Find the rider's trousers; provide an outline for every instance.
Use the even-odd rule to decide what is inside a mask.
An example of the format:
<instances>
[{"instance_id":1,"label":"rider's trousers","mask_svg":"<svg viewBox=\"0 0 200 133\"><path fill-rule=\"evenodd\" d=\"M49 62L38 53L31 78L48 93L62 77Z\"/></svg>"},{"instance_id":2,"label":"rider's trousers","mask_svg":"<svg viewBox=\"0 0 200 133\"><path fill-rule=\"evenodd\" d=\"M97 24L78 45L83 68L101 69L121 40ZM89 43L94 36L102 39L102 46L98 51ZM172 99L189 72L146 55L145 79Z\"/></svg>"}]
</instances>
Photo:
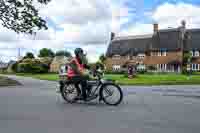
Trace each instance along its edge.
<instances>
[{"instance_id":1,"label":"rider's trousers","mask_svg":"<svg viewBox=\"0 0 200 133\"><path fill-rule=\"evenodd\" d=\"M75 76L70 79L77 85L81 84L81 88L83 99L86 99L87 97L86 91L87 87L87 83L88 77L86 76Z\"/></svg>"}]
</instances>

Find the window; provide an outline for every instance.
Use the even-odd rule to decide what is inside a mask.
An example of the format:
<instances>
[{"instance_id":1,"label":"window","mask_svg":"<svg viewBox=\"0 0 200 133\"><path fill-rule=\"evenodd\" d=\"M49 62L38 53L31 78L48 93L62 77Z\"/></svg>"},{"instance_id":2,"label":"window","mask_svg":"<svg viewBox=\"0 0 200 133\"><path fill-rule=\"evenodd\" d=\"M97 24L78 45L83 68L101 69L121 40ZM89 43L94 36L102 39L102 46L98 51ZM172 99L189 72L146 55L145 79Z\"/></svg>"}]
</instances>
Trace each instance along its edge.
<instances>
[{"instance_id":1,"label":"window","mask_svg":"<svg viewBox=\"0 0 200 133\"><path fill-rule=\"evenodd\" d=\"M194 50L190 51L192 55L192 57L196 57L200 56L200 54L198 50Z\"/></svg>"},{"instance_id":2,"label":"window","mask_svg":"<svg viewBox=\"0 0 200 133\"><path fill-rule=\"evenodd\" d=\"M166 50L163 50L162 52L162 56L166 56Z\"/></svg>"},{"instance_id":3,"label":"window","mask_svg":"<svg viewBox=\"0 0 200 133\"><path fill-rule=\"evenodd\" d=\"M141 53L137 55L139 58L144 58L145 56L145 54L143 53Z\"/></svg>"},{"instance_id":4,"label":"window","mask_svg":"<svg viewBox=\"0 0 200 133\"><path fill-rule=\"evenodd\" d=\"M192 64L191 67L193 71L197 71L200 70L200 64Z\"/></svg>"},{"instance_id":5,"label":"window","mask_svg":"<svg viewBox=\"0 0 200 133\"><path fill-rule=\"evenodd\" d=\"M113 59L120 59L120 55L115 55L114 54Z\"/></svg>"},{"instance_id":6,"label":"window","mask_svg":"<svg viewBox=\"0 0 200 133\"><path fill-rule=\"evenodd\" d=\"M151 56L166 56L167 55L167 51L165 50L160 50L156 52L151 52Z\"/></svg>"},{"instance_id":7,"label":"window","mask_svg":"<svg viewBox=\"0 0 200 133\"><path fill-rule=\"evenodd\" d=\"M160 50L159 52L158 50L158 56L161 56L162 55Z\"/></svg>"},{"instance_id":8,"label":"window","mask_svg":"<svg viewBox=\"0 0 200 133\"><path fill-rule=\"evenodd\" d=\"M113 65L113 71L119 71L121 67L119 66L121 65Z\"/></svg>"},{"instance_id":9,"label":"window","mask_svg":"<svg viewBox=\"0 0 200 133\"><path fill-rule=\"evenodd\" d=\"M160 70L166 70L167 68L167 64L157 64L157 68Z\"/></svg>"},{"instance_id":10,"label":"window","mask_svg":"<svg viewBox=\"0 0 200 133\"><path fill-rule=\"evenodd\" d=\"M151 56L157 56L156 52L151 52Z\"/></svg>"},{"instance_id":11,"label":"window","mask_svg":"<svg viewBox=\"0 0 200 133\"><path fill-rule=\"evenodd\" d=\"M199 56L199 51L195 51L194 54L195 57Z\"/></svg>"}]
</instances>

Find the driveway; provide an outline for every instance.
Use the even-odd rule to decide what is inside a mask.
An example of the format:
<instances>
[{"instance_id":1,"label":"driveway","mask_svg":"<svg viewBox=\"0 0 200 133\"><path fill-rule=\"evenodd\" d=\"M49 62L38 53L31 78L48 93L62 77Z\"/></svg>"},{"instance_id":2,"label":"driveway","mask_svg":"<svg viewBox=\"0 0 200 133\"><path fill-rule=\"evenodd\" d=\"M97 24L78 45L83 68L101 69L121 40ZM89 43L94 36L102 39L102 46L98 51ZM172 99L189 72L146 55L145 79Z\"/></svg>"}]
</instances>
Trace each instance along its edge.
<instances>
[{"instance_id":1,"label":"driveway","mask_svg":"<svg viewBox=\"0 0 200 133\"><path fill-rule=\"evenodd\" d=\"M79 103L75 104L67 104L61 99L60 94L55 93L57 82L43 81L29 78L10 76L23 84L22 86L8 87L0 87L0 132L5 133L64 133L62 132L71 133L200 133L200 101L199 97L200 91L200 86L153 86L145 87L139 86L123 86L124 95L125 94L123 103L116 107L107 106L102 103L99 104L95 102L88 104Z\"/></svg>"}]
</instances>

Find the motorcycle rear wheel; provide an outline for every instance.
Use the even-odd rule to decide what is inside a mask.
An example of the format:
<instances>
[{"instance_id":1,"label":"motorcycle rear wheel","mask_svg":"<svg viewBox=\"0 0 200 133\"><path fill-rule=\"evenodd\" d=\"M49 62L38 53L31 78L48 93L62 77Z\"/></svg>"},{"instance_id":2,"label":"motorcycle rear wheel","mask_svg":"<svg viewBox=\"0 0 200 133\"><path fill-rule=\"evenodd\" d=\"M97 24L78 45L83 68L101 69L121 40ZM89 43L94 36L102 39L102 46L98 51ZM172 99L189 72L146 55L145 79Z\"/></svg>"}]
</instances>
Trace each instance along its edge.
<instances>
[{"instance_id":1,"label":"motorcycle rear wheel","mask_svg":"<svg viewBox=\"0 0 200 133\"><path fill-rule=\"evenodd\" d=\"M76 99L79 94L79 91L78 90L73 83L67 83L69 84L64 84L62 87L61 91L61 95L64 100L69 103L73 103L77 101L77 99Z\"/></svg>"}]
</instances>

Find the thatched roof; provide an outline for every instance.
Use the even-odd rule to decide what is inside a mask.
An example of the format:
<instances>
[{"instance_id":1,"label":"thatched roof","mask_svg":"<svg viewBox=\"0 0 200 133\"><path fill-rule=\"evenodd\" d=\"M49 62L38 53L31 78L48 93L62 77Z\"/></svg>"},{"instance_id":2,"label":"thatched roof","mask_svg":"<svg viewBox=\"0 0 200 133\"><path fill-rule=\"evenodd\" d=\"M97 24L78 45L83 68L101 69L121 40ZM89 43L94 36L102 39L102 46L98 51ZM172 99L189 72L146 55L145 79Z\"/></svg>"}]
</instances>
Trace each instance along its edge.
<instances>
[{"instance_id":1,"label":"thatched roof","mask_svg":"<svg viewBox=\"0 0 200 133\"><path fill-rule=\"evenodd\" d=\"M114 55L122 55L120 56L127 55L135 55L138 53L143 52L150 50L158 50L163 49L171 51L180 49L182 48L192 50L192 49L196 49L200 50L200 43L199 45L200 39L200 29L184 29L181 27L177 28L167 29L160 30L152 35L151 34L145 35L136 36L118 37L114 38L109 45L106 54L107 57L110 57Z\"/></svg>"},{"instance_id":2,"label":"thatched roof","mask_svg":"<svg viewBox=\"0 0 200 133\"><path fill-rule=\"evenodd\" d=\"M181 40L181 30L178 28L173 28L175 29L170 29L160 30L154 35L152 39L153 41L152 40L152 45L149 47L152 49L160 49L175 50L181 48L182 44L180 40Z\"/></svg>"},{"instance_id":3,"label":"thatched roof","mask_svg":"<svg viewBox=\"0 0 200 133\"><path fill-rule=\"evenodd\" d=\"M190 29L188 30L187 31L187 32L189 36L187 41L188 45L187 51L188 50L196 50L194 49L199 50L200 50L200 29Z\"/></svg>"},{"instance_id":4,"label":"thatched roof","mask_svg":"<svg viewBox=\"0 0 200 133\"><path fill-rule=\"evenodd\" d=\"M112 41L109 46L107 50L106 56L119 55L125 55L127 54L134 55L139 52L145 52L148 47L149 44L150 46L152 39L152 35L145 35L141 36L132 36L117 38Z\"/></svg>"}]
</instances>

